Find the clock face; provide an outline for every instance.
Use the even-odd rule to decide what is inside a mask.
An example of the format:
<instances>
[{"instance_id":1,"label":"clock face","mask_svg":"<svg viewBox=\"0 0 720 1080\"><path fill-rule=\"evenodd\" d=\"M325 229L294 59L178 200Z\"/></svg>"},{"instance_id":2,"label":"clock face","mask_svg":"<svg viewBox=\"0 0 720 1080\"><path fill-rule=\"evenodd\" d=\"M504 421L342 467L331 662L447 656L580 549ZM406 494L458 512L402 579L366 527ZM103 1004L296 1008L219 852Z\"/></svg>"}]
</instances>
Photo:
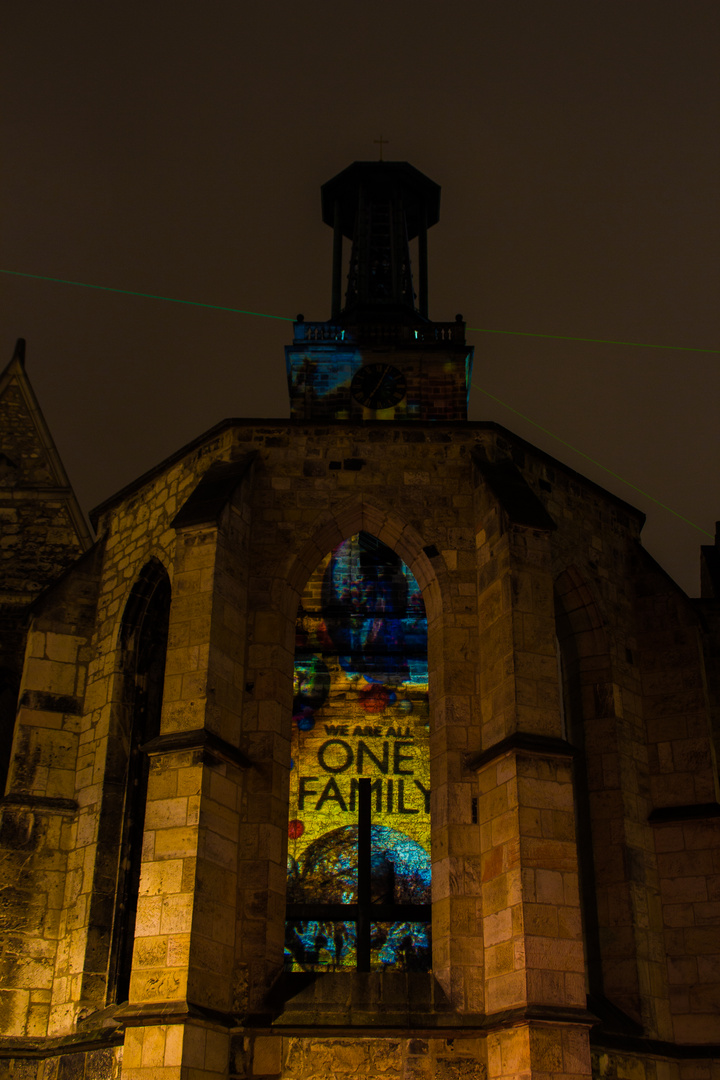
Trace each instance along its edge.
<instances>
[{"instance_id":1,"label":"clock face","mask_svg":"<svg viewBox=\"0 0 720 1080\"><path fill-rule=\"evenodd\" d=\"M355 400L369 409L378 410L391 408L399 403L406 395L407 387L404 375L396 368L388 364L378 362L363 366L356 372L351 384L351 393Z\"/></svg>"}]
</instances>

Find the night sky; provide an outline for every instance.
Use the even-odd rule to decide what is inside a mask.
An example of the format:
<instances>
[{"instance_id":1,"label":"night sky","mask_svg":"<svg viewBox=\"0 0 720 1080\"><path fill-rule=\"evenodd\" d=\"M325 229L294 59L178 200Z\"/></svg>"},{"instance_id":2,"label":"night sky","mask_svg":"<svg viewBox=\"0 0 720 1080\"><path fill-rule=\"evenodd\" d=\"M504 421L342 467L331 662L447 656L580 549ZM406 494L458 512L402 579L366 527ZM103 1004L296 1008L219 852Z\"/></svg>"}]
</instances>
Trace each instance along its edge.
<instances>
[{"instance_id":1,"label":"night sky","mask_svg":"<svg viewBox=\"0 0 720 1080\"><path fill-rule=\"evenodd\" d=\"M720 271L720 4L715 0L503 0L334 3L242 0L69 0L19 0L5 8L2 32L1 268L281 316L330 317L332 233L321 221L319 186L355 160L376 159L380 134L388 140L384 158L409 161L442 186L441 221L430 233L430 316L442 322L462 312L469 327L717 350ZM0 274L0 366L9 361L17 336L27 338L27 369L79 499L86 511L224 417L287 417L283 346L291 340L291 323ZM485 390L712 534L719 514L720 353L630 347L467 331L476 353L470 418L499 422L648 513L644 545L692 596L699 592L698 545L712 540L487 396Z\"/></svg>"}]
</instances>

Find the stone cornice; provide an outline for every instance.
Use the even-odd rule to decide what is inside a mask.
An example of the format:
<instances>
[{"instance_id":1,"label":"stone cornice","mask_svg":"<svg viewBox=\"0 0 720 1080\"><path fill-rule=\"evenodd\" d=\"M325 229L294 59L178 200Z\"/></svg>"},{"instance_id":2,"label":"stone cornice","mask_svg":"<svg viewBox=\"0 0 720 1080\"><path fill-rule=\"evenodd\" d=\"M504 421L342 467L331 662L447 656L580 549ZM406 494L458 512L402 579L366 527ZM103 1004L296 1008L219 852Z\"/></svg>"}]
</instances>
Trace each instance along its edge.
<instances>
[{"instance_id":1,"label":"stone cornice","mask_svg":"<svg viewBox=\"0 0 720 1080\"><path fill-rule=\"evenodd\" d=\"M122 1045L125 1033L121 1030L109 1031L105 1028L94 1031L82 1032L61 1036L38 1037L34 1038L10 1036L0 1036L0 1058L20 1058L41 1059L59 1055L63 1053L73 1054Z\"/></svg>"},{"instance_id":2,"label":"stone cornice","mask_svg":"<svg viewBox=\"0 0 720 1080\"><path fill-rule=\"evenodd\" d=\"M579 754L579 750L564 739L523 732L516 732L475 756L468 755L466 762L466 767L476 771L508 753L513 752L563 759L573 759Z\"/></svg>"},{"instance_id":3,"label":"stone cornice","mask_svg":"<svg viewBox=\"0 0 720 1080\"><path fill-rule=\"evenodd\" d=\"M222 512L249 471L257 455L255 450L236 461L219 461L212 464L203 475L196 486L171 522L171 527L177 530L190 527L217 524Z\"/></svg>"},{"instance_id":4,"label":"stone cornice","mask_svg":"<svg viewBox=\"0 0 720 1080\"><path fill-rule=\"evenodd\" d=\"M716 802L711 803L695 804L662 807L654 809L649 815L647 820L651 824L659 824L695 820L705 820L720 817L720 804Z\"/></svg>"},{"instance_id":5,"label":"stone cornice","mask_svg":"<svg viewBox=\"0 0 720 1080\"><path fill-rule=\"evenodd\" d=\"M139 747L144 753L153 756L190 750L199 750L211 757L243 769L252 768L252 763L242 751L207 729L195 729L187 731L172 732L160 735Z\"/></svg>"},{"instance_id":6,"label":"stone cornice","mask_svg":"<svg viewBox=\"0 0 720 1080\"><path fill-rule=\"evenodd\" d=\"M192 1003L185 1000L146 1003L126 1002L114 1012L114 1021L127 1027L144 1026L154 1024L174 1024L184 1022L202 1022L226 1029L237 1027L239 1017L235 1015Z\"/></svg>"},{"instance_id":7,"label":"stone cornice","mask_svg":"<svg viewBox=\"0 0 720 1080\"><path fill-rule=\"evenodd\" d=\"M590 1042L592 1047L617 1050L646 1055L650 1054L684 1060L691 1059L714 1059L720 1057L720 1043L696 1044L678 1044L657 1039L638 1036L606 1033L600 1028L590 1033Z\"/></svg>"}]
</instances>

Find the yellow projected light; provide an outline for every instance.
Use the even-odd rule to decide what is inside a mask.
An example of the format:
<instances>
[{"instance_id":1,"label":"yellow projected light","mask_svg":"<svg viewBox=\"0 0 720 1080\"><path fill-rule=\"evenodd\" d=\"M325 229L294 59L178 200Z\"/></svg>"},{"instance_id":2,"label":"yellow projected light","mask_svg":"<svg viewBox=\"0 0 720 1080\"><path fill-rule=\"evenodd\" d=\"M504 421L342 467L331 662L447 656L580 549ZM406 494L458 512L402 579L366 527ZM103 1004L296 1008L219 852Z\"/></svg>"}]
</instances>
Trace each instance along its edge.
<instances>
[{"instance_id":1,"label":"yellow projected light","mask_svg":"<svg viewBox=\"0 0 720 1080\"><path fill-rule=\"evenodd\" d=\"M356 905L358 900L358 837L359 779L369 779L371 796L371 905L424 905L430 901L430 828L429 721L427 687L427 622L419 586L407 567L388 547L362 532L340 545L325 559L309 580L298 612L288 838L288 902L290 907L320 905ZM303 970L354 967L356 919L288 918L286 940L286 970ZM425 969L429 966L429 925L405 920L372 923L371 966Z\"/></svg>"}]
</instances>

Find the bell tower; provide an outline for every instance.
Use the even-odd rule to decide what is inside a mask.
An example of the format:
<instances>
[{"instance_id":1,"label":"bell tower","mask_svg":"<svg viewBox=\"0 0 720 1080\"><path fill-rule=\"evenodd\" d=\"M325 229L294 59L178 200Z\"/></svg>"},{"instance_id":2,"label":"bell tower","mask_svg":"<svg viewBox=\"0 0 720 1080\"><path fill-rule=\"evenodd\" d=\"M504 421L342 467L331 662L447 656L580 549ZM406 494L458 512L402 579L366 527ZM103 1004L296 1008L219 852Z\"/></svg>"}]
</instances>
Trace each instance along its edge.
<instances>
[{"instance_id":1,"label":"bell tower","mask_svg":"<svg viewBox=\"0 0 720 1080\"><path fill-rule=\"evenodd\" d=\"M473 352L465 343L465 323L459 314L453 322L433 323L428 317L428 281L427 230L439 220L440 187L407 162L355 162L321 188L323 222L333 228L332 316L328 322L312 323L299 316L294 325L294 343L285 349L292 417L298 419L466 421ZM416 296L410 256L410 241L417 239L418 260ZM342 303L345 238L351 242L344 307Z\"/></svg>"},{"instance_id":2,"label":"bell tower","mask_svg":"<svg viewBox=\"0 0 720 1080\"><path fill-rule=\"evenodd\" d=\"M419 302L417 312L426 320L428 316L427 229L439 220L440 187L408 163L378 161L353 164L322 187L322 220L334 229L332 317L359 321L396 320L416 314L409 246L409 241L418 238ZM353 241L344 312L340 310L343 236Z\"/></svg>"}]
</instances>

